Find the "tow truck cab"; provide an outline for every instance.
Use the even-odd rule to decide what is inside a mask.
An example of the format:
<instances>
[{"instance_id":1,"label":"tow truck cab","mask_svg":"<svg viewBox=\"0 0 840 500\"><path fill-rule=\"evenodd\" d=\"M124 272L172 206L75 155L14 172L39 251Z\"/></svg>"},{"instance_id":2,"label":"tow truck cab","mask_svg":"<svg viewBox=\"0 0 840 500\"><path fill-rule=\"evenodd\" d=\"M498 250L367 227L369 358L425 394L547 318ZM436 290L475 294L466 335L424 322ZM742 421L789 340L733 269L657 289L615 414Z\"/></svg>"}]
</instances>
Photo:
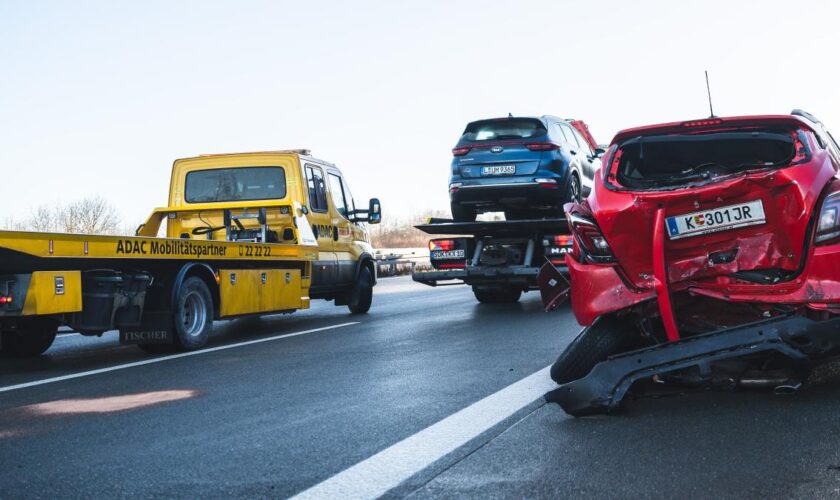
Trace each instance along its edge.
<instances>
[{"instance_id":1,"label":"tow truck cab","mask_svg":"<svg viewBox=\"0 0 840 500\"><path fill-rule=\"evenodd\" d=\"M0 231L0 356L25 357L41 354L52 344L59 326L66 325L84 335L99 335L108 330L119 329L121 342L138 344L150 353L173 348L191 350L203 347L211 334L214 319L289 312L309 307L310 299L334 299L337 305L347 305L353 313L366 313L371 304L375 274L369 237L363 223L378 223L381 218L379 200L372 199L367 210L356 209L344 176L336 166L311 157L306 150L210 155L177 160L173 166L168 206L156 209L133 237Z\"/></svg>"},{"instance_id":2,"label":"tow truck cab","mask_svg":"<svg viewBox=\"0 0 840 500\"><path fill-rule=\"evenodd\" d=\"M312 264L310 298L335 300L337 305L348 305L351 295L361 280L370 280L370 286L374 286L376 278L372 246L364 223L377 224L382 220L379 199L371 199L366 209L357 209L346 179L336 165L312 157L307 149L263 152L207 155L177 160L173 166L168 205L174 210L167 214L166 237L172 238L262 242L269 243L296 243L296 229L300 231L302 239L310 239L318 244L318 254ZM308 227L296 227L293 212L307 216Z\"/></svg>"}]
</instances>

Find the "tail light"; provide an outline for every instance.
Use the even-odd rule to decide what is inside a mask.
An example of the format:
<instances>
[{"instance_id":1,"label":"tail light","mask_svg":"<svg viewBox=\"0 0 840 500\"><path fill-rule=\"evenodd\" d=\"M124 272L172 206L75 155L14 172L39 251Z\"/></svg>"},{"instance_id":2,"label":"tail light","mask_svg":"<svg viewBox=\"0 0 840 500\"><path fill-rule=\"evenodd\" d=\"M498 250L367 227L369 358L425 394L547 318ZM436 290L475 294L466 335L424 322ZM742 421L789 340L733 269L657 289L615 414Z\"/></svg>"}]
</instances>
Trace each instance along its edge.
<instances>
[{"instance_id":1,"label":"tail light","mask_svg":"<svg viewBox=\"0 0 840 500\"><path fill-rule=\"evenodd\" d=\"M463 156L467 154L471 149L471 147L457 147L452 149L452 152L453 156Z\"/></svg>"},{"instance_id":2,"label":"tail light","mask_svg":"<svg viewBox=\"0 0 840 500\"><path fill-rule=\"evenodd\" d=\"M558 188L559 186L556 179L548 178L535 178L535 182L539 184L539 186L543 188L554 189Z\"/></svg>"},{"instance_id":3,"label":"tail light","mask_svg":"<svg viewBox=\"0 0 840 500\"><path fill-rule=\"evenodd\" d=\"M566 247L573 244L573 237L570 235L556 235L552 237L551 236L554 246Z\"/></svg>"},{"instance_id":4,"label":"tail light","mask_svg":"<svg viewBox=\"0 0 840 500\"><path fill-rule=\"evenodd\" d=\"M430 251L448 251L456 249L456 241L451 239L437 239L435 240L430 240L428 245Z\"/></svg>"},{"instance_id":5,"label":"tail light","mask_svg":"<svg viewBox=\"0 0 840 500\"><path fill-rule=\"evenodd\" d=\"M570 227L586 259L594 263L610 263L617 262L606 239L594 221L582 216L578 214L568 214Z\"/></svg>"},{"instance_id":6,"label":"tail light","mask_svg":"<svg viewBox=\"0 0 840 500\"><path fill-rule=\"evenodd\" d=\"M815 240L816 244L826 244L840 237L840 182L835 182L831 187L832 191L824 198L821 208L816 230Z\"/></svg>"},{"instance_id":7,"label":"tail light","mask_svg":"<svg viewBox=\"0 0 840 500\"><path fill-rule=\"evenodd\" d=\"M462 183L458 182L454 182L449 185L449 189L450 193L453 193L458 192L462 185Z\"/></svg>"},{"instance_id":8,"label":"tail light","mask_svg":"<svg viewBox=\"0 0 840 500\"><path fill-rule=\"evenodd\" d=\"M11 304L13 301L13 297L11 296L0 296L0 305Z\"/></svg>"},{"instance_id":9,"label":"tail light","mask_svg":"<svg viewBox=\"0 0 840 500\"><path fill-rule=\"evenodd\" d=\"M553 143L547 142L540 142L536 143L528 143L524 145L531 151L550 151L558 149L559 147L558 145Z\"/></svg>"}]
</instances>

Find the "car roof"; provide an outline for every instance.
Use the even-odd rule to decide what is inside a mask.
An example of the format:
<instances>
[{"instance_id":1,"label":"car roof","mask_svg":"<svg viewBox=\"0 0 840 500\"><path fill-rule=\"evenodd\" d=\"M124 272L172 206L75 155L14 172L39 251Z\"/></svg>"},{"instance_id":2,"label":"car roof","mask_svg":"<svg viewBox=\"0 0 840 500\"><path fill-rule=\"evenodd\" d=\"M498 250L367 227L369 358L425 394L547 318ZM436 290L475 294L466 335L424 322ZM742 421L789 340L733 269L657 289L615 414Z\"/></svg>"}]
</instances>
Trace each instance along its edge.
<instances>
[{"instance_id":1,"label":"car roof","mask_svg":"<svg viewBox=\"0 0 840 500\"><path fill-rule=\"evenodd\" d=\"M611 145L623 142L628 139L643 136L683 133L689 130L699 131L742 126L763 125L788 125L801 126L814 131L814 122L797 113L788 115L751 115L727 117L710 117L701 119L667 123L630 128L619 131L611 141Z\"/></svg>"}]
</instances>

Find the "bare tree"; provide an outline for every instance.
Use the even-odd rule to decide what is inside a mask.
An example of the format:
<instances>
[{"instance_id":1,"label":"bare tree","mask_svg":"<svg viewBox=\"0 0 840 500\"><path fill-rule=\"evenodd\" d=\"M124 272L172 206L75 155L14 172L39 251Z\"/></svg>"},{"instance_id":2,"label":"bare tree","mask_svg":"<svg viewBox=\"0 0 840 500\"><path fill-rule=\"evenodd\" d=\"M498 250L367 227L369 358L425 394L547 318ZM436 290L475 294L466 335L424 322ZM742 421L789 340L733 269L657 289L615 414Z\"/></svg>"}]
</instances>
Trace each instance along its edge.
<instances>
[{"instance_id":1,"label":"bare tree","mask_svg":"<svg viewBox=\"0 0 840 500\"><path fill-rule=\"evenodd\" d=\"M121 230L120 225L120 216L114 207L101 197L95 196L52 207L44 205L35 208L28 217L22 220L7 219L2 224L2 228L10 230L45 232L56 232L90 234L119 234Z\"/></svg>"}]
</instances>

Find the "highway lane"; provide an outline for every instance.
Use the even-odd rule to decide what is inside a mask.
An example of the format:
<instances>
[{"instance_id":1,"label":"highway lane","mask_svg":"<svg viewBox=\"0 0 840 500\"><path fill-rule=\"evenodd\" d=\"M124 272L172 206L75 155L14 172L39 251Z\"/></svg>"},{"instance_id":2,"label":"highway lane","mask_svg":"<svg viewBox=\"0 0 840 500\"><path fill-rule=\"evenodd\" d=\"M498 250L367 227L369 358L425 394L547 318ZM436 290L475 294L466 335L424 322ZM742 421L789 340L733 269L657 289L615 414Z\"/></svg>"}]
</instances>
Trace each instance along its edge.
<instances>
[{"instance_id":1,"label":"highway lane","mask_svg":"<svg viewBox=\"0 0 840 500\"><path fill-rule=\"evenodd\" d=\"M7 392L0 394L0 481L3 497L38 496L287 496L302 491L547 366L577 327L568 311L543 314L537 294L527 294L520 304L498 307L477 304L467 287L425 288L403 277L381 280L370 315L357 317L327 303L315 303L312 309L298 314L219 323L211 347L359 321L353 325ZM41 360L3 362L0 385L6 386L147 359L136 347L117 345L113 333L100 338L62 337Z\"/></svg>"},{"instance_id":2,"label":"highway lane","mask_svg":"<svg viewBox=\"0 0 840 500\"><path fill-rule=\"evenodd\" d=\"M370 315L355 317L325 302L299 314L219 323L211 348L264 339L272 340L84 377L0 393L0 498L121 496L160 497L285 497L305 491L322 492L338 478L340 487L359 477L375 482L387 472L381 458L399 457L436 429L456 435L488 411L480 407L551 363L578 329L567 307L545 315L535 294L527 294L521 304L504 307L477 305L467 287L424 288L401 277L382 280ZM767 392L699 393L632 401L627 410L616 415L572 419L555 406L534 402L412 476L390 494L415 498L468 497L703 498L825 498L840 495L840 383L836 366L815 379L815 385L795 396L777 397ZM0 386L151 359L132 346L117 346L113 334L97 340L68 335L38 361L6 363L0 367ZM373 463L383 473L357 477L349 473Z\"/></svg>"}]
</instances>

